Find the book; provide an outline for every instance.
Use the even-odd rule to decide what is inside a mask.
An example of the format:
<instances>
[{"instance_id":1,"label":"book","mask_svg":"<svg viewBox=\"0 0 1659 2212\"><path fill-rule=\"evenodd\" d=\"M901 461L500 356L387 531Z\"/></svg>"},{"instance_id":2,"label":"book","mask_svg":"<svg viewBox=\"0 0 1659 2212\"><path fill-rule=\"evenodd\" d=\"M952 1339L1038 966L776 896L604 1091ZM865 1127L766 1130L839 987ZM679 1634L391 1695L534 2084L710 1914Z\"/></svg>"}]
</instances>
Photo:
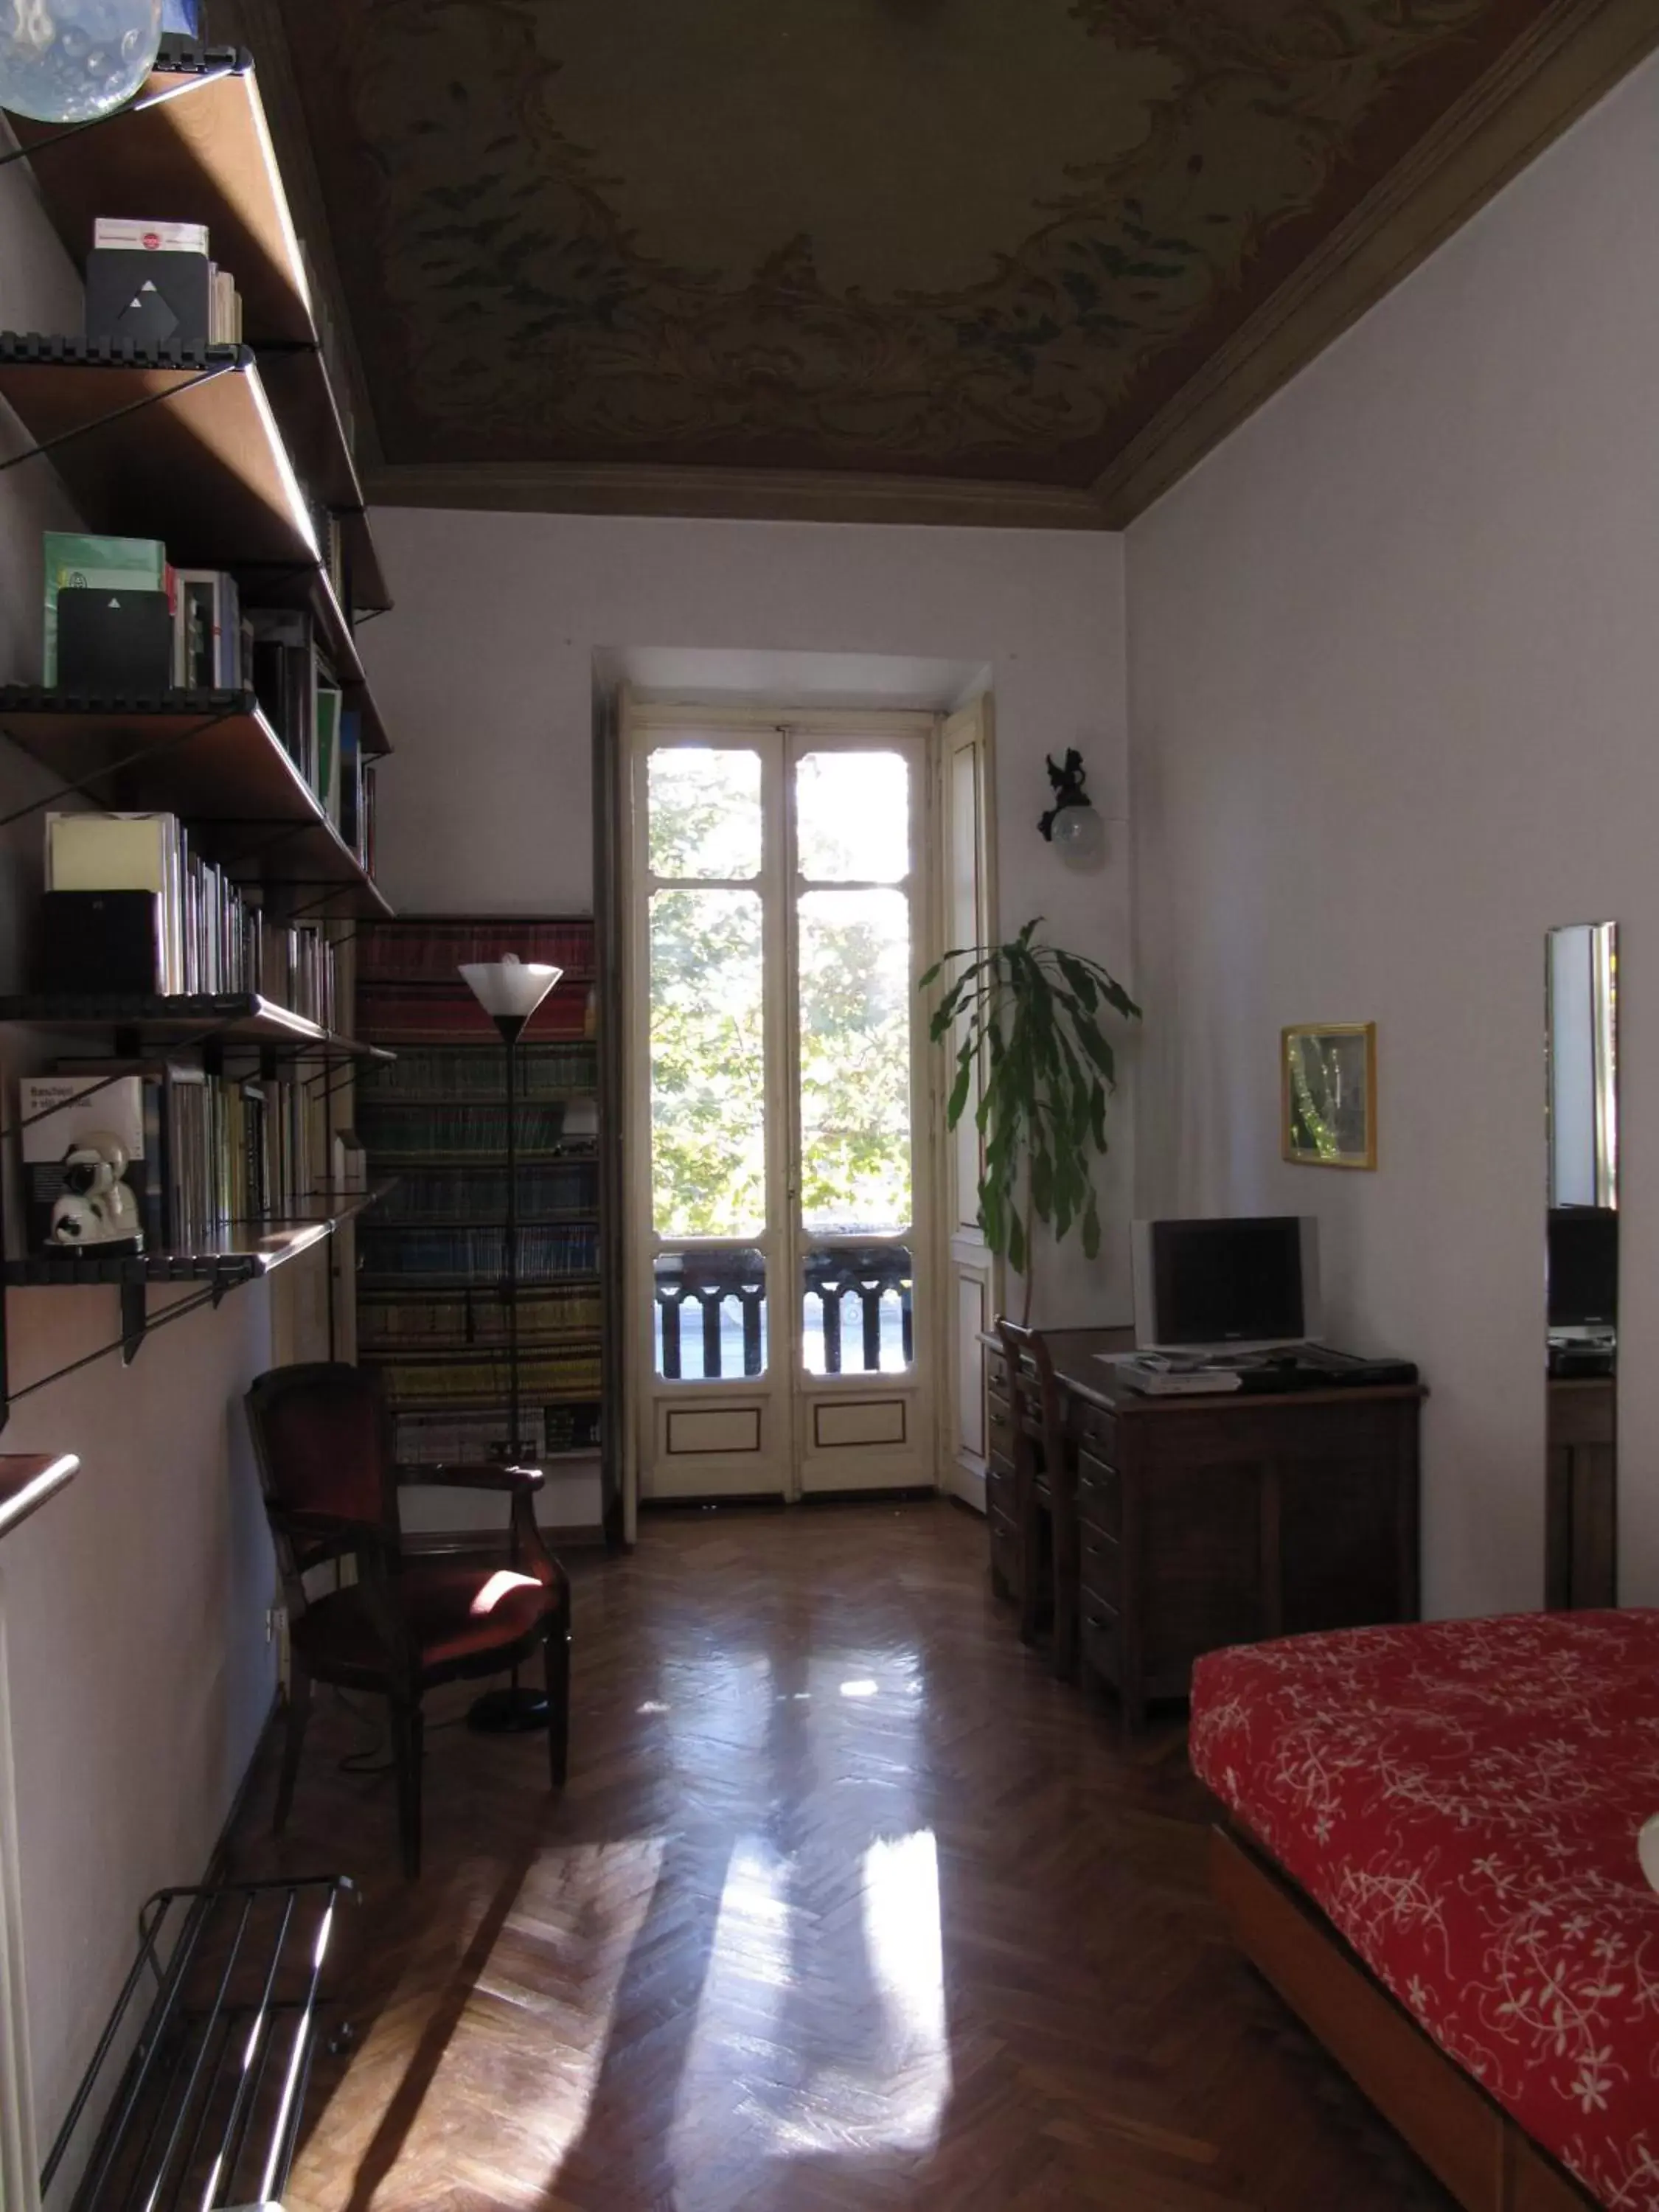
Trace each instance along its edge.
<instances>
[{"instance_id":1,"label":"book","mask_svg":"<svg viewBox=\"0 0 1659 2212\"><path fill-rule=\"evenodd\" d=\"M85 273L85 335L89 343L130 342L142 347L173 345L198 349L212 342L213 270L204 254L194 249L140 246L95 247L88 258Z\"/></svg>"},{"instance_id":2,"label":"book","mask_svg":"<svg viewBox=\"0 0 1659 2212\"><path fill-rule=\"evenodd\" d=\"M339 807L337 824L343 842L362 864L366 859L363 845L363 761L361 736L361 716L357 709L342 707L339 720Z\"/></svg>"},{"instance_id":3,"label":"book","mask_svg":"<svg viewBox=\"0 0 1659 2212\"><path fill-rule=\"evenodd\" d=\"M59 592L65 588L169 592L171 576L165 544L160 540L77 532L46 532L43 538L45 581L43 683L49 688L58 684L58 613Z\"/></svg>"},{"instance_id":4,"label":"book","mask_svg":"<svg viewBox=\"0 0 1659 2212\"><path fill-rule=\"evenodd\" d=\"M1130 1356L1098 1354L1115 1368L1119 1380L1139 1394L1158 1396L1219 1395L1237 1391L1242 1386L1242 1376L1237 1367L1214 1364L1200 1356L1146 1353Z\"/></svg>"},{"instance_id":5,"label":"book","mask_svg":"<svg viewBox=\"0 0 1659 2212\"><path fill-rule=\"evenodd\" d=\"M100 216L94 220L93 249L197 253L205 258L210 253L209 228L203 223Z\"/></svg>"},{"instance_id":6,"label":"book","mask_svg":"<svg viewBox=\"0 0 1659 2212\"><path fill-rule=\"evenodd\" d=\"M315 688L316 707L317 793L329 819L337 830L342 822L342 780L340 737L343 696L339 689L325 678L325 672L319 663Z\"/></svg>"},{"instance_id":7,"label":"book","mask_svg":"<svg viewBox=\"0 0 1659 2212\"><path fill-rule=\"evenodd\" d=\"M178 818L171 814L49 814L46 819L46 883L47 890L140 890L155 893L161 900L159 988L170 994L186 989L182 929L181 872Z\"/></svg>"},{"instance_id":8,"label":"book","mask_svg":"<svg viewBox=\"0 0 1659 2212\"><path fill-rule=\"evenodd\" d=\"M242 659L242 624L237 585L231 575L218 570L179 569L174 572L176 599L174 611L174 682L179 688L240 690L246 681Z\"/></svg>"},{"instance_id":9,"label":"book","mask_svg":"<svg viewBox=\"0 0 1659 2212\"><path fill-rule=\"evenodd\" d=\"M58 1076L26 1078L20 1084L19 1104L28 1241L36 1250L81 1249L133 1252L143 1249L147 1170L155 1165L154 1144L147 1152L143 1088L138 1079L123 1074L110 1080Z\"/></svg>"},{"instance_id":10,"label":"book","mask_svg":"<svg viewBox=\"0 0 1659 2212\"><path fill-rule=\"evenodd\" d=\"M318 666L310 616L295 611L254 608L248 611L253 634L251 678L261 708L278 738L313 789L317 788L317 721L316 688Z\"/></svg>"}]
</instances>

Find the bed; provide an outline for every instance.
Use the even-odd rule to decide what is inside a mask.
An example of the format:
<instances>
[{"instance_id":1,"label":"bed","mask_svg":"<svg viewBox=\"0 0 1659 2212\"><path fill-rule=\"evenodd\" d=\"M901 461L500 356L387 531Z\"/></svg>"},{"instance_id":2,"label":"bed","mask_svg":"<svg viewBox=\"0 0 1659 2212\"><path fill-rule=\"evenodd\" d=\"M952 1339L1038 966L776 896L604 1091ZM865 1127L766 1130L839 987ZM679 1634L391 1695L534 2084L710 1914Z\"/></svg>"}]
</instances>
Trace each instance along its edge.
<instances>
[{"instance_id":1,"label":"bed","mask_svg":"<svg viewBox=\"0 0 1659 2212\"><path fill-rule=\"evenodd\" d=\"M1557 2212L1587 2205L1659 2212L1659 1900L1638 1861L1638 1832L1659 1807L1659 1612L1529 1614L1313 1635L1208 1655L1194 1669L1191 1744L1193 1767L1225 1810L1212 1841L1213 1886L1242 1946L1469 2212Z\"/></svg>"}]
</instances>

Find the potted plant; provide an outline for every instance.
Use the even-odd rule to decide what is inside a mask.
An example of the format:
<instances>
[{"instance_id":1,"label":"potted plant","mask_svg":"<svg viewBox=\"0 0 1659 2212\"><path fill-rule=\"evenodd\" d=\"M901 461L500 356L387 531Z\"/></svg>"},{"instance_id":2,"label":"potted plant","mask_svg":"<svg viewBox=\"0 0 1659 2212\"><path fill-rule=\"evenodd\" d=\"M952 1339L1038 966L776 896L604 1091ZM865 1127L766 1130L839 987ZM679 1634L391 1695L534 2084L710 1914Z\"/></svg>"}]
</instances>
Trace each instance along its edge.
<instances>
[{"instance_id":1,"label":"potted plant","mask_svg":"<svg viewBox=\"0 0 1659 2212\"><path fill-rule=\"evenodd\" d=\"M1139 1018L1140 1007L1100 963L1037 939L1038 917L1006 943L951 951L921 978L921 988L929 988L951 963L963 962L931 1018L929 1036L939 1043L956 1036L956 1073L946 1107L947 1126L957 1127L980 1074L975 1122L983 1140L978 1188L978 1219L988 1245L1024 1277L1024 1320L1029 1322L1033 1291L1034 1226L1040 1220L1059 1243L1077 1225L1087 1256L1098 1253L1101 1231L1093 1179L1094 1161L1107 1150L1107 1096L1115 1087L1115 1055L1100 1019L1109 1011L1126 1019Z\"/></svg>"}]
</instances>

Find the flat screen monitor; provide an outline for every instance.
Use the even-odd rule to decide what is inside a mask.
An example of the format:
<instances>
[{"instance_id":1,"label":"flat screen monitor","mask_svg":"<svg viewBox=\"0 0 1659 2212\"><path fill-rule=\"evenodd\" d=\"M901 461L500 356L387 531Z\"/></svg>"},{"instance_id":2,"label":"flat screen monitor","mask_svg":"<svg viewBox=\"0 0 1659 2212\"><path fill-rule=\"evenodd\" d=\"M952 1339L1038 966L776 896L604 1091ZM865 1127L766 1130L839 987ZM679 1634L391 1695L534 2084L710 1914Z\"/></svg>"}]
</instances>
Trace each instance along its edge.
<instances>
[{"instance_id":1,"label":"flat screen monitor","mask_svg":"<svg viewBox=\"0 0 1659 2212\"><path fill-rule=\"evenodd\" d=\"M1252 1351L1282 1347L1316 1338L1320 1328L1316 1221L1311 1216L1152 1219L1134 1224L1133 1239L1136 1341L1145 1349Z\"/></svg>"},{"instance_id":2,"label":"flat screen monitor","mask_svg":"<svg viewBox=\"0 0 1659 2212\"><path fill-rule=\"evenodd\" d=\"M1547 1320L1551 1328L1612 1327L1617 1322L1618 1262L1618 1213L1612 1209L1583 1206L1552 1208L1547 1221Z\"/></svg>"}]
</instances>

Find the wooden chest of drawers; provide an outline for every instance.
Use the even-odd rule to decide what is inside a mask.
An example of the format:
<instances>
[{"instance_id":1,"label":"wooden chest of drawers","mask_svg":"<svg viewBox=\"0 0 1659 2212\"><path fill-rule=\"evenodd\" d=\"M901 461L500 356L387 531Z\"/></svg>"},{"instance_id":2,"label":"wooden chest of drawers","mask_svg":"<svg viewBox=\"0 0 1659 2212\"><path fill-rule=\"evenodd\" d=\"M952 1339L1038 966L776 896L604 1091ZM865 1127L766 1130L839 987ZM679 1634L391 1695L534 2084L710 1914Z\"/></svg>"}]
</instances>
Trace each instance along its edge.
<instances>
[{"instance_id":1,"label":"wooden chest of drawers","mask_svg":"<svg viewBox=\"0 0 1659 2212\"><path fill-rule=\"evenodd\" d=\"M1079 1538L1080 1640L1084 1667L1117 1690L1127 1725L1139 1725L1150 1700L1185 1697L1194 1659L1210 1649L1305 1631L1414 1619L1419 1610L1419 1388L1406 1387L1191 1401L1150 1400L1115 1389L1110 1370L1094 1357L1103 1332L1055 1332L1048 1338L1063 1400ZM1006 1375L1000 1346L987 1352L992 1443L988 1495L993 1571L1004 1583L1014 1577Z\"/></svg>"}]
</instances>

